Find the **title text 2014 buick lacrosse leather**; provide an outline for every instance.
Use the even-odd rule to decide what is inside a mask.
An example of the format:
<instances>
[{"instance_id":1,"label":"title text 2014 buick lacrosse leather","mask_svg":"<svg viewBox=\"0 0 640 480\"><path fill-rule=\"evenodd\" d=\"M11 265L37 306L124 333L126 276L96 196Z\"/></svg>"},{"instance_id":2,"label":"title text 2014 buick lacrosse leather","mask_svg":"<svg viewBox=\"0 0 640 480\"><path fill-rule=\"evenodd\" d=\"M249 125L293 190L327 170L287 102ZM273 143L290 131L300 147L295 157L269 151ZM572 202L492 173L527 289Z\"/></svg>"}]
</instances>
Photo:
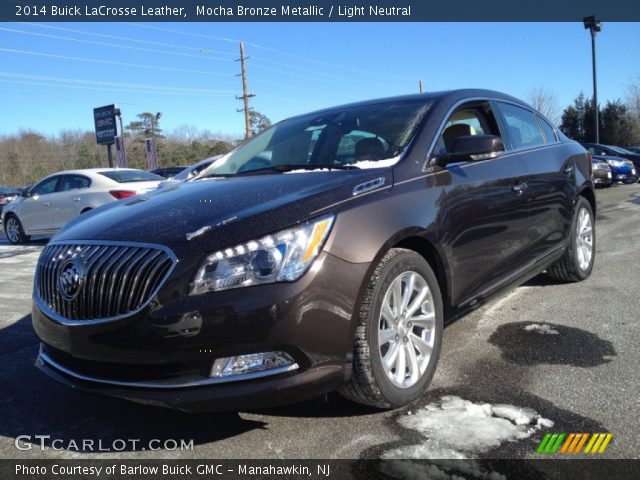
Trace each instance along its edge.
<instances>
[{"instance_id":1,"label":"title text 2014 buick lacrosse leather","mask_svg":"<svg viewBox=\"0 0 640 480\"><path fill-rule=\"evenodd\" d=\"M580 281L590 276L595 254L594 201L590 155L527 105L507 95L483 90L463 90L369 101L316 112L282 121L212 164L198 179L102 207L71 222L48 244L40 257L34 283L33 325L42 342L37 366L55 379L83 390L187 410L235 409L291 402L336 390L358 402L381 407L400 407L422 395L434 374L442 343L443 323L482 303L491 295L543 271L563 281Z\"/></svg>"}]
</instances>

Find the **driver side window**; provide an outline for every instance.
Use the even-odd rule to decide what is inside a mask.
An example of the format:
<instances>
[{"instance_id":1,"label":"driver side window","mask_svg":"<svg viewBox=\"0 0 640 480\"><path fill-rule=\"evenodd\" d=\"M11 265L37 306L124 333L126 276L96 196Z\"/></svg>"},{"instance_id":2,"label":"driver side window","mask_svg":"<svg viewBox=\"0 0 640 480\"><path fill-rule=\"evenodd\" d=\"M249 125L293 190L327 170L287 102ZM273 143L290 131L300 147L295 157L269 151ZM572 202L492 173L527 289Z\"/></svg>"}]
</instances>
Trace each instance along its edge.
<instances>
[{"instance_id":1,"label":"driver side window","mask_svg":"<svg viewBox=\"0 0 640 480\"><path fill-rule=\"evenodd\" d=\"M437 142L433 153L436 155L440 154L451 153L455 144L457 139L464 136L483 135L492 135L501 136L497 123L489 106L486 102L470 104L464 105L459 108L450 116L445 125L445 127Z\"/></svg>"},{"instance_id":2,"label":"driver side window","mask_svg":"<svg viewBox=\"0 0 640 480\"><path fill-rule=\"evenodd\" d=\"M31 190L31 194L41 196L39 195L44 195L49 194L54 192L57 184L60 177L56 176L44 180L38 184Z\"/></svg>"}]
</instances>

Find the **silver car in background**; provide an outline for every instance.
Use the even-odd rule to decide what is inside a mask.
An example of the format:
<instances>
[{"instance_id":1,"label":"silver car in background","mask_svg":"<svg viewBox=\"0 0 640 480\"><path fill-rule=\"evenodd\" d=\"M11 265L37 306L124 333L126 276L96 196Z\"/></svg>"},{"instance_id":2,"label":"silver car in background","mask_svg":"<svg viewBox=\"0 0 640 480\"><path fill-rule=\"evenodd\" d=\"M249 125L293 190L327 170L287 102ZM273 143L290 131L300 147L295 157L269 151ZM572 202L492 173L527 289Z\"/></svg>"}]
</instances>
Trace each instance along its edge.
<instances>
[{"instance_id":1,"label":"silver car in background","mask_svg":"<svg viewBox=\"0 0 640 480\"><path fill-rule=\"evenodd\" d=\"M163 178L145 171L134 169L96 168L65 171L49 175L30 188L24 190L20 196L6 205L2 212L2 224L9 242L16 244L25 243L32 235L51 236L76 216L106 204L156 189Z\"/></svg>"}]
</instances>

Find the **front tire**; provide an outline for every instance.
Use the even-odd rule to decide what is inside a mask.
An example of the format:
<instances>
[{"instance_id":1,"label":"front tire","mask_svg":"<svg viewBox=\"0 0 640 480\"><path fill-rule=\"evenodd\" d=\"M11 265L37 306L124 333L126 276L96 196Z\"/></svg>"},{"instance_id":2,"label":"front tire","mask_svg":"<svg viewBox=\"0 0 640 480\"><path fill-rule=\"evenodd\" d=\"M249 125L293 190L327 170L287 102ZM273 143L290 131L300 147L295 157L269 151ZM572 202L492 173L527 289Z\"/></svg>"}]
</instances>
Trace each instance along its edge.
<instances>
[{"instance_id":1,"label":"front tire","mask_svg":"<svg viewBox=\"0 0 640 480\"><path fill-rule=\"evenodd\" d=\"M4 227L6 236L10 243L16 245L25 243L29 241L30 237L24 233L24 230L21 223L17 217L12 214L8 214L6 218Z\"/></svg>"},{"instance_id":2,"label":"front tire","mask_svg":"<svg viewBox=\"0 0 640 480\"><path fill-rule=\"evenodd\" d=\"M590 204L584 197L580 197L576 205L572 225L569 245L566 250L564 256L556 263L549 268L547 272L551 277L564 282L576 282L584 280L590 276L594 264L596 240L594 216L592 208Z\"/></svg>"},{"instance_id":3,"label":"front tire","mask_svg":"<svg viewBox=\"0 0 640 480\"><path fill-rule=\"evenodd\" d=\"M340 391L345 397L356 402L381 408L395 408L409 404L423 394L433 377L440 354L443 328L443 307L438 281L428 262L414 251L403 249L391 249L379 263L369 281L359 308L354 347L353 370L350 382Z\"/></svg>"}]
</instances>

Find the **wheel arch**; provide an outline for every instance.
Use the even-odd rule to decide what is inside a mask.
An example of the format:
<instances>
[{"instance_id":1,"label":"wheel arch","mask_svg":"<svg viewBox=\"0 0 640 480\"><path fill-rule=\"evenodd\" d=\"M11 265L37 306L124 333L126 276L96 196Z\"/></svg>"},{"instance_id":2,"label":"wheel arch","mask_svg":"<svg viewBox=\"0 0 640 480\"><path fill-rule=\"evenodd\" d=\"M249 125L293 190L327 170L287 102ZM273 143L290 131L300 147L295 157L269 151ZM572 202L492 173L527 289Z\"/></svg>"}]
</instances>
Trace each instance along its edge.
<instances>
[{"instance_id":1,"label":"wheel arch","mask_svg":"<svg viewBox=\"0 0 640 480\"><path fill-rule=\"evenodd\" d=\"M449 267L444 255L430 240L422 236L414 235L410 235L398 240L391 248L402 248L414 251L420 255L427 261L434 272L437 278L442 297L443 304L446 316L450 308L450 280Z\"/></svg>"},{"instance_id":2,"label":"wheel arch","mask_svg":"<svg viewBox=\"0 0 640 480\"><path fill-rule=\"evenodd\" d=\"M429 232L416 227L403 230L399 232L388 240L378 251L370 266L370 270L367 274L367 279L371 276L379 263L389 250L396 248L402 248L413 251L421 256L427 261L434 272L438 281L444 307L445 319L451 308L450 294L451 288L451 271L445 254L429 236ZM366 288L366 282L364 282L363 289Z\"/></svg>"},{"instance_id":3,"label":"wheel arch","mask_svg":"<svg viewBox=\"0 0 640 480\"><path fill-rule=\"evenodd\" d=\"M596 212L596 198L595 193L590 186L585 185L580 189L578 193L578 197L582 197L586 198L589 202L593 212L595 216Z\"/></svg>"}]
</instances>

